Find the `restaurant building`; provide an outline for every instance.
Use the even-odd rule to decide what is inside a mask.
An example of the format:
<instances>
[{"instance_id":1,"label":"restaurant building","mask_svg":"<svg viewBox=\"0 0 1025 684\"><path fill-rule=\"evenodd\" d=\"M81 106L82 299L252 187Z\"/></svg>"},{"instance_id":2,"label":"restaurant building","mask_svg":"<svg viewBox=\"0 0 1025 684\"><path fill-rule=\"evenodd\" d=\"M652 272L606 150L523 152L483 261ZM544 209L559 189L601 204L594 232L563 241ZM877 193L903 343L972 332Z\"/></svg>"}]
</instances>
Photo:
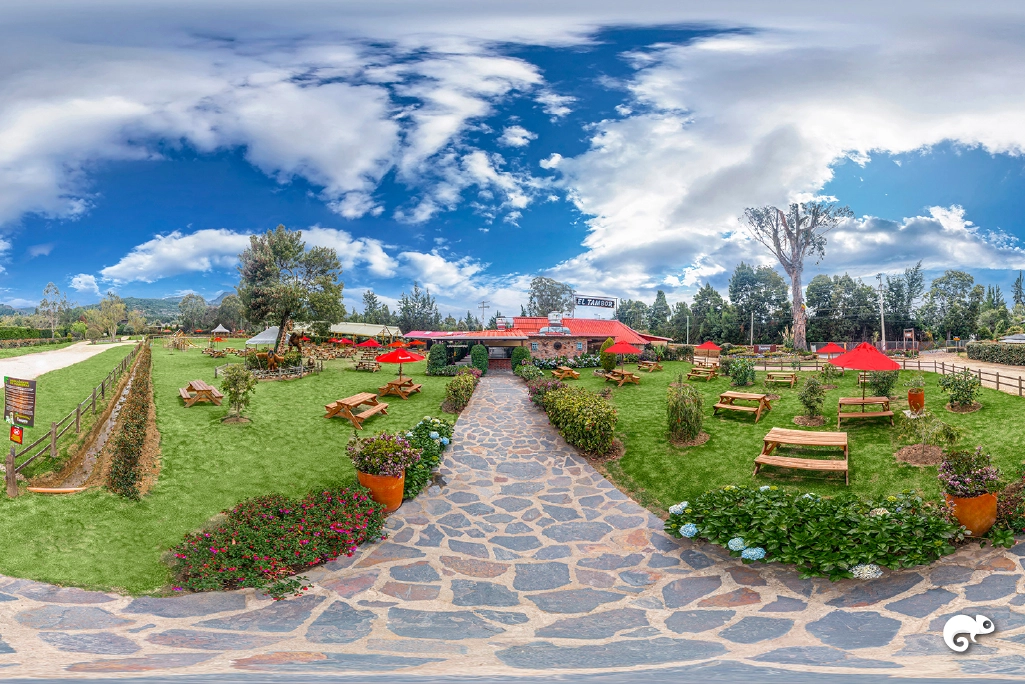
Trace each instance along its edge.
<instances>
[{"instance_id":1,"label":"restaurant building","mask_svg":"<svg viewBox=\"0 0 1025 684\"><path fill-rule=\"evenodd\" d=\"M412 331L405 334L406 339L419 339L429 343L442 341L451 346L481 344L488 348L490 368L511 368L510 358L514 347L529 346L532 357L543 358L574 357L598 352L602 343L609 338L640 347L658 342L649 339L617 320L570 318L553 313L546 317L515 317L498 319L497 329L473 331Z\"/></svg>"}]
</instances>

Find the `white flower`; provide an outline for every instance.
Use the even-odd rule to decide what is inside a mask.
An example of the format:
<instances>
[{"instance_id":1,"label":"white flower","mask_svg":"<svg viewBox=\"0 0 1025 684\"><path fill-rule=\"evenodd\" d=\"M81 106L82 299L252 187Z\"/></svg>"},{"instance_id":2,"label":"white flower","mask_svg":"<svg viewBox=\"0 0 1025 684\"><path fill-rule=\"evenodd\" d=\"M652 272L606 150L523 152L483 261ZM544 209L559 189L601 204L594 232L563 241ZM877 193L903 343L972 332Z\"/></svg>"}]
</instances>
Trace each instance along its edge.
<instances>
[{"instance_id":1,"label":"white flower","mask_svg":"<svg viewBox=\"0 0 1025 684\"><path fill-rule=\"evenodd\" d=\"M766 485L759 487L759 491L764 492L764 491L768 491L770 488L770 486Z\"/></svg>"},{"instance_id":2,"label":"white flower","mask_svg":"<svg viewBox=\"0 0 1025 684\"><path fill-rule=\"evenodd\" d=\"M857 579L867 580L874 579L882 576L882 570L877 564L860 564L851 569L853 576Z\"/></svg>"},{"instance_id":3,"label":"white flower","mask_svg":"<svg viewBox=\"0 0 1025 684\"><path fill-rule=\"evenodd\" d=\"M697 535L698 529L696 525L692 523L688 523L680 527L679 531L682 536L686 538L691 538Z\"/></svg>"},{"instance_id":4,"label":"white flower","mask_svg":"<svg viewBox=\"0 0 1025 684\"><path fill-rule=\"evenodd\" d=\"M766 554L764 549L760 547L751 547L743 550L741 557L748 560L763 560Z\"/></svg>"},{"instance_id":5,"label":"white flower","mask_svg":"<svg viewBox=\"0 0 1025 684\"><path fill-rule=\"evenodd\" d=\"M869 515L873 517L888 515L889 513L888 509L879 507L881 508L875 508L869 511Z\"/></svg>"},{"instance_id":6,"label":"white flower","mask_svg":"<svg viewBox=\"0 0 1025 684\"><path fill-rule=\"evenodd\" d=\"M679 515L683 513L685 509L680 504L676 504L669 507L669 513L672 515Z\"/></svg>"},{"instance_id":7,"label":"white flower","mask_svg":"<svg viewBox=\"0 0 1025 684\"><path fill-rule=\"evenodd\" d=\"M739 537L735 537L737 538L730 539L728 543L728 548L733 551L741 551L745 549L746 545L743 538Z\"/></svg>"}]
</instances>

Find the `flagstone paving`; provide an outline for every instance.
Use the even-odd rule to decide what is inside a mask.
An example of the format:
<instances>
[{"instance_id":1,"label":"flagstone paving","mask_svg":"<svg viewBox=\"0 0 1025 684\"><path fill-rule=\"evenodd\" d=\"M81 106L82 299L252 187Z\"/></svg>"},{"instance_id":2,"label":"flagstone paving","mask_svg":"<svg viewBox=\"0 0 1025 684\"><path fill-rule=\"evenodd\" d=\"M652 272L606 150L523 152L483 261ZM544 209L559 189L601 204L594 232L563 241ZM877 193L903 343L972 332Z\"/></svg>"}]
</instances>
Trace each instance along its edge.
<instances>
[{"instance_id":1,"label":"flagstone paving","mask_svg":"<svg viewBox=\"0 0 1025 684\"><path fill-rule=\"evenodd\" d=\"M662 532L662 521L626 497L569 448L526 397L522 383L509 374L486 377L461 418L435 485L388 519L389 538L308 573L316 587L305 596L274 603L252 590L171 598L133 598L0 577L0 664L5 678L69 676L241 674L266 676L395 673L404 677L479 674L600 671L681 667L714 661L737 663L756 673L758 667L834 673L888 673L909 676L1025 676L1025 594L1020 593L1025 542L1009 550L968 546L932 567L889 573L874 581L804 579L780 564L744 565L717 547L673 539ZM949 652L940 636L947 617L960 613L989 616L998 628L963 655Z\"/></svg>"}]
</instances>

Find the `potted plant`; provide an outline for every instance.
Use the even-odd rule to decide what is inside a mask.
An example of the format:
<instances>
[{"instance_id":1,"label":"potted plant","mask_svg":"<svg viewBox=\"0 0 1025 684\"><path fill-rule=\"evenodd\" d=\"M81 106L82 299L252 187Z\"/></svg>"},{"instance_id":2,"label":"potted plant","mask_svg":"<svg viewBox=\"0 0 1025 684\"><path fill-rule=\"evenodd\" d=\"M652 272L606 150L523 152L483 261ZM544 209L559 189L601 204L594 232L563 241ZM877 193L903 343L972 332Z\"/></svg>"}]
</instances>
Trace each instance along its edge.
<instances>
[{"instance_id":1,"label":"potted plant","mask_svg":"<svg viewBox=\"0 0 1025 684\"><path fill-rule=\"evenodd\" d=\"M980 537L988 532L996 520L997 504L997 497L994 492L999 478L999 469L991 464L990 456L979 446L974 452L959 450L949 452L940 465L938 476L948 504L959 522L967 528L972 536Z\"/></svg>"},{"instance_id":2,"label":"potted plant","mask_svg":"<svg viewBox=\"0 0 1025 684\"><path fill-rule=\"evenodd\" d=\"M362 439L354 434L347 447L347 451L357 471L359 483L370 490L372 500L385 505L385 512L389 513L398 509L402 502L404 488L405 470L419 461L422 451L413 447L404 437L397 435L382 434Z\"/></svg>"},{"instance_id":3,"label":"potted plant","mask_svg":"<svg viewBox=\"0 0 1025 684\"><path fill-rule=\"evenodd\" d=\"M924 376L920 373L914 373L905 384L908 388L908 401L910 410L914 413L920 413L924 408L924 387L925 381Z\"/></svg>"}]
</instances>

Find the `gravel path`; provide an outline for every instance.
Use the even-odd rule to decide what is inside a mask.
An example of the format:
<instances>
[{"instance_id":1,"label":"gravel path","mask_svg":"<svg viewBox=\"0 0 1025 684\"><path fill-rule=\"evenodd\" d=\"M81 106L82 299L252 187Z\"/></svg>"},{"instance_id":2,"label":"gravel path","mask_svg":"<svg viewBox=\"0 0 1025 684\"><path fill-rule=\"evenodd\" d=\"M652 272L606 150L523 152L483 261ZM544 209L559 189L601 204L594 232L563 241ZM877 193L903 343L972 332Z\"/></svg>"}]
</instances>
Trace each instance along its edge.
<instances>
[{"instance_id":1,"label":"gravel path","mask_svg":"<svg viewBox=\"0 0 1025 684\"><path fill-rule=\"evenodd\" d=\"M0 360L0 377L12 377L22 379L34 379L48 372L66 367L85 360L115 346L133 345L137 342L120 342L109 344L90 344L86 342L81 342L59 349L24 355Z\"/></svg>"},{"instance_id":2,"label":"gravel path","mask_svg":"<svg viewBox=\"0 0 1025 684\"><path fill-rule=\"evenodd\" d=\"M4 678L205 675L248 678L388 675L391 680L414 681L419 677L542 675L547 672L579 677L588 672L619 672L687 670L699 675L702 667L739 666L749 681L788 681L786 670L841 675L940 677L1025 676L1025 597L1020 591L1025 542L1009 550L968 546L934 566L889 573L871 582L802 579L791 568L775 564L744 565L715 546L671 539L662 532L662 522L626 497L570 449L526 398L522 382L508 374L485 377L459 422L442 470L445 484L406 504L388 520L389 539L308 573L316 586L308 595L275 603L250 590L162 599L124 597L0 577L0 669ZM949 652L940 638L947 615L987 615L998 627L963 654Z\"/></svg>"}]
</instances>

